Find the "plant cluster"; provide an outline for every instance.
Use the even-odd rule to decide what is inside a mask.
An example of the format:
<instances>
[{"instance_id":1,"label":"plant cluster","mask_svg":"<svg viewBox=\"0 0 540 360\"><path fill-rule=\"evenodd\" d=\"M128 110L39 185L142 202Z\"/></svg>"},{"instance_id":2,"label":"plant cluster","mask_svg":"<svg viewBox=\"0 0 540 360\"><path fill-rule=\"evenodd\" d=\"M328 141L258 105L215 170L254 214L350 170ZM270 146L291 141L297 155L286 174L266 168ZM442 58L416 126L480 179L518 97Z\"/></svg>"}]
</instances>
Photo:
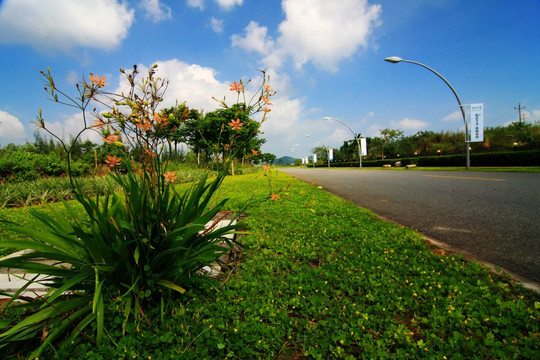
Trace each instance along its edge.
<instances>
[{"instance_id":1,"label":"plant cluster","mask_svg":"<svg viewBox=\"0 0 540 360\"><path fill-rule=\"evenodd\" d=\"M128 324L122 337L122 316L110 312L110 340L97 347L82 338L55 353L56 358L94 359L107 358L213 359L220 358L259 359L340 359L373 358L396 359L412 358L463 359L477 358L532 359L540 357L540 297L503 276L492 274L477 264L465 261L461 256L431 249L415 231L379 220L370 212L309 185L282 174L276 176L267 173L226 178L216 195L232 194L229 204L235 210L253 193L257 199L267 200L249 208L242 224L250 230L243 240L245 255L232 273L223 275L219 289L207 286L189 289L184 295L185 301L172 304L163 322ZM268 198L267 176L272 176L273 189L281 196L273 201ZM160 312L155 309L146 313L149 318L160 318Z\"/></svg>"},{"instance_id":2,"label":"plant cluster","mask_svg":"<svg viewBox=\"0 0 540 360\"><path fill-rule=\"evenodd\" d=\"M42 178L66 176L68 171L65 160L60 157L57 153L39 153L34 145L28 144L19 147L12 151L8 151L4 150L0 160L0 181L4 183L11 183L37 180ZM73 161L72 172L74 176L88 175L93 167L89 162L81 159L77 159Z\"/></svg>"},{"instance_id":3,"label":"plant cluster","mask_svg":"<svg viewBox=\"0 0 540 360\"><path fill-rule=\"evenodd\" d=\"M60 143L67 154L68 173L75 200L83 207L82 213L65 201L67 215L29 210L39 226L30 227L5 220L3 229L27 236L1 240L0 248L34 251L0 261L0 267L21 269L31 274L47 275L43 278L31 277L27 284L14 294L6 305L8 309L23 309L23 316L15 321L0 321L0 349L24 341L36 348L30 353L29 358L38 357L59 342L61 348L81 336L99 346L107 336L109 312L120 314L123 334L130 324L151 323L146 313L157 307L163 319L171 304L189 288L204 280L199 271L229 250L219 242L232 246L231 241L222 237L236 228L233 224L214 229L215 218L228 199L211 200L227 173L223 170L209 182L206 176L183 193L176 192L174 185L180 176L163 159L163 148L174 131L169 122L175 116L159 110L168 82L156 76L156 64L148 70L148 75L139 81L136 65L129 73L121 69L128 83L128 89L120 95L106 91L105 78L91 73L88 79L76 84L76 95L72 96L57 88L50 70L43 73L46 91L52 101L79 109L82 114L82 128L68 144L49 130L40 109L36 122L39 128L48 132ZM86 130L98 131L110 152L105 161L110 170L110 180L120 188L119 194L111 184L105 195L92 197L84 192L73 174L72 154L75 143ZM18 296L34 281L52 289L47 294L32 301ZM87 109L96 104L108 110L92 113L96 120L91 124ZM235 105L239 119L246 110L252 115L259 109ZM190 112L185 108L179 120L181 124ZM114 171L121 165L126 171L125 176ZM234 131L243 124L230 124ZM41 258L48 259L47 263L35 262ZM268 80L264 74L263 84ZM263 97L260 102L269 101Z\"/></svg>"}]
</instances>

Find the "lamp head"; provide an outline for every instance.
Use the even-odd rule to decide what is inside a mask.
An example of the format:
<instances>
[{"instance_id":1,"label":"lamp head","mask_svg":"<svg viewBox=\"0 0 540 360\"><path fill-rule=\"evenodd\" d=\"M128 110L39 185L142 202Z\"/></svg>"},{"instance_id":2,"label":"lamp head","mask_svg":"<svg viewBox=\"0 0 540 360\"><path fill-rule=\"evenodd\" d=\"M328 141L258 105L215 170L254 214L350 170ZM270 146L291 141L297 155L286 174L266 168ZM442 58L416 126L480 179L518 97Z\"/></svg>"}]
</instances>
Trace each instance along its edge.
<instances>
[{"instance_id":1,"label":"lamp head","mask_svg":"<svg viewBox=\"0 0 540 360\"><path fill-rule=\"evenodd\" d=\"M398 63L402 61L402 58L395 56L390 56L392 57L388 57L384 59L386 61L392 63Z\"/></svg>"}]
</instances>

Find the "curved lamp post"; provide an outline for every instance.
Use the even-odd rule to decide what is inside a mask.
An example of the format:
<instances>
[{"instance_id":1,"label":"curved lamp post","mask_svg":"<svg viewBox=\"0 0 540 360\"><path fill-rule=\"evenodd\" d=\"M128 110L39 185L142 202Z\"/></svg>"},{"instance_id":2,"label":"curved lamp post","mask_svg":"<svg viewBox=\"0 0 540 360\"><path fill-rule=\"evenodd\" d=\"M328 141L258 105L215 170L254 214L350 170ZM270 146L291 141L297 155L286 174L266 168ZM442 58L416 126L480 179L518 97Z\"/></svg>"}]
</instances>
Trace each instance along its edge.
<instances>
[{"instance_id":1,"label":"curved lamp post","mask_svg":"<svg viewBox=\"0 0 540 360\"><path fill-rule=\"evenodd\" d=\"M466 120L465 110L464 110L460 99L457 93L453 87L443 76L433 69L421 63L409 60L406 60L396 56L391 56L393 57L388 57L383 60L392 63L396 63L403 62L415 64L425 68L432 72L445 82L447 86L451 89L457 100L461 111L465 126L465 133L466 155L466 166L468 171L470 168L470 160L469 137L468 124Z\"/></svg>"},{"instance_id":2,"label":"curved lamp post","mask_svg":"<svg viewBox=\"0 0 540 360\"><path fill-rule=\"evenodd\" d=\"M339 122L344 125L350 130L357 142L358 147L359 159L359 167L362 168L362 158L361 147L359 138L358 134L356 134L350 126L344 122L338 119L330 117L325 117L322 119L327 120L335 121Z\"/></svg>"}]
</instances>

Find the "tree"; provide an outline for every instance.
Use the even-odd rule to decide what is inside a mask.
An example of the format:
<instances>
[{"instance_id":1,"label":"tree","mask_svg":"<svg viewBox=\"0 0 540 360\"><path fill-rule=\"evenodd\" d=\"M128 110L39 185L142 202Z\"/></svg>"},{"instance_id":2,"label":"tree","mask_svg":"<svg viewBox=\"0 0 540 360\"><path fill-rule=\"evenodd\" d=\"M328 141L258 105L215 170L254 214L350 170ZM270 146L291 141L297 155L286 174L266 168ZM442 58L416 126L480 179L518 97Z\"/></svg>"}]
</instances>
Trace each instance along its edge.
<instances>
[{"instance_id":1,"label":"tree","mask_svg":"<svg viewBox=\"0 0 540 360\"><path fill-rule=\"evenodd\" d=\"M384 149L386 145L390 142L392 142L399 139L404 135L403 131L395 129L381 129L380 132L383 138L382 146L381 151L381 159L384 159Z\"/></svg>"},{"instance_id":2,"label":"tree","mask_svg":"<svg viewBox=\"0 0 540 360\"><path fill-rule=\"evenodd\" d=\"M215 110L206 114L202 117L196 117L187 120L184 127L181 131L182 136L190 146L192 146L195 152L204 154L206 160L218 161L220 158L224 161L231 156L238 160L244 160L253 154L252 150L260 153L260 147L266 141L258 137L260 125L260 123L250 118L245 110L244 104L236 104L228 108Z\"/></svg>"},{"instance_id":3,"label":"tree","mask_svg":"<svg viewBox=\"0 0 540 360\"><path fill-rule=\"evenodd\" d=\"M325 146L319 146L312 149L311 148L312 153L317 155L318 160L325 162L328 160L328 148Z\"/></svg>"},{"instance_id":4,"label":"tree","mask_svg":"<svg viewBox=\"0 0 540 360\"><path fill-rule=\"evenodd\" d=\"M200 119L202 116L198 110L188 108L184 102L179 105L177 104L173 107L172 107L161 110L166 116L168 120L165 129L167 133L166 139L169 147L169 153L176 161L180 155L178 151L178 144L186 141L185 131L186 123L191 121ZM173 144L174 146L174 152L173 149Z\"/></svg>"}]
</instances>

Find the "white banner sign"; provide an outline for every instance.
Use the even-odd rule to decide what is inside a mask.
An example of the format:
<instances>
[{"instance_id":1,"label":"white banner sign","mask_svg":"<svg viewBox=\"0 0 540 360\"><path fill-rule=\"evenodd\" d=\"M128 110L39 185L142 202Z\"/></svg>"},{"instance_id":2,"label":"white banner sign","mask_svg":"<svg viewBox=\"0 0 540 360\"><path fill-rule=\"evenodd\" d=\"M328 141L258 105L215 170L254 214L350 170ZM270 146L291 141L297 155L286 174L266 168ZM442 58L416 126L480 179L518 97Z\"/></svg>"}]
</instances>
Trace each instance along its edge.
<instances>
[{"instance_id":1,"label":"white banner sign","mask_svg":"<svg viewBox=\"0 0 540 360\"><path fill-rule=\"evenodd\" d=\"M481 103L479 104L470 104L471 112L470 110L471 115L470 130L470 142L483 142L483 104Z\"/></svg>"},{"instance_id":2,"label":"white banner sign","mask_svg":"<svg viewBox=\"0 0 540 360\"><path fill-rule=\"evenodd\" d=\"M328 152L329 161L333 161L333 149L329 149Z\"/></svg>"},{"instance_id":3,"label":"white banner sign","mask_svg":"<svg viewBox=\"0 0 540 360\"><path fill-rule=\"evenodd\" d=\"M317 161L317 155L315 154L313 154L313 163L316 163Z\"/></svg>"},{"instance_id":4,"label":"white banner sign","mask_svg":"<svg viewBox=\"0 0 540 360\"><path fill-rule=\"evenodd\" d=\"M361 155L363 156L367 156L367 145L366 138L362 138L360 139L361 149Z\"/></svg>"}]
</instances>

